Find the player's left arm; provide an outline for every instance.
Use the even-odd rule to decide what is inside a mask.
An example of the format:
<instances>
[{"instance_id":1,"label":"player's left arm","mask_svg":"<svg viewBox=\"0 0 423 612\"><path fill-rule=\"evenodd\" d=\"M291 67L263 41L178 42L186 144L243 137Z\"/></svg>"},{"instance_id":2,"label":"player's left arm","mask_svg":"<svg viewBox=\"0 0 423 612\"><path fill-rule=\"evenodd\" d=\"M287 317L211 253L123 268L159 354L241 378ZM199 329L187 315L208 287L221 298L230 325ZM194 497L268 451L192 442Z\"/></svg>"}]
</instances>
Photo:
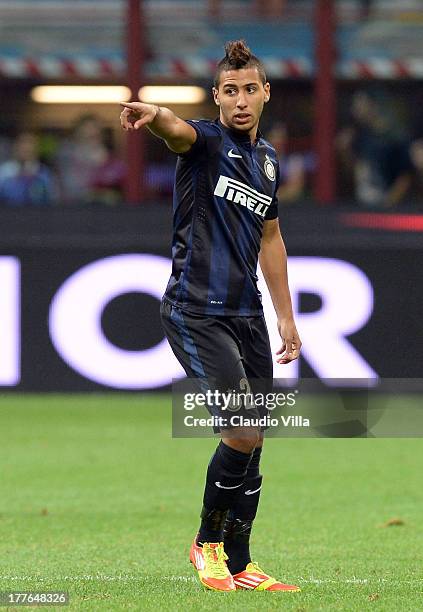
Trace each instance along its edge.
<instances>
[{"instance_id":1,"label":"player's left arm","mask_svg":"<svg viewBox=\"0 0 423 612\"><path fill-rule=\"evenodd\" d=\"M290 293L288 284L287 261L287 255L285 245L280 231L278 218L264 221L259 258L260 266L270 293L277 317L279 331L282 341L282 346L277 352L277 363L286 364L298 358L302 344L295 324Z\"/></svg>"}]
</instances>

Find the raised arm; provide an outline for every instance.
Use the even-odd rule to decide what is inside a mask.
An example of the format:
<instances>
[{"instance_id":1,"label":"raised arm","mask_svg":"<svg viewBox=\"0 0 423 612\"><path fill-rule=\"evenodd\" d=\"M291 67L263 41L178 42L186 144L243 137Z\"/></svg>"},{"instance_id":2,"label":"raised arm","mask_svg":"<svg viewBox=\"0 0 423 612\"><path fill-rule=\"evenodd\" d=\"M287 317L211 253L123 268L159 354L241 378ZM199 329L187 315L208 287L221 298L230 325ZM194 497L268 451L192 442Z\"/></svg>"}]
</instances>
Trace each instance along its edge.
<instances>
[{"instance_id":1,"label":"raised arm","mask_svg":"<svg viewBox=\"0 0 423 612\"><path fill-rule=\"evenodd\" d=\"M169 149L176 153L186 153L196 141L197 134L194 128L188 123L176 116L170 109L151 104L139 102L133 102L129 103L120 103L124 108L120 116L121 126L125 131L137 130L145 125L151 132L164 140Z\"/></svg>"},{"instance_id":2,"label":"raised arm","mask_svg":"<svg viewBox=\"0 0 423 612\"><path fill-rule=\"evenodd\" d=\"M270 293L277 317L278 330L282 340L282 346L276 353L281 356L276 361L281 364L285 364L299 357L301 342L295 325L288 282L287 267L287 252L280 231L278 218L264 222L259 259L260 266Z\"/></svg>"}]
</instances>

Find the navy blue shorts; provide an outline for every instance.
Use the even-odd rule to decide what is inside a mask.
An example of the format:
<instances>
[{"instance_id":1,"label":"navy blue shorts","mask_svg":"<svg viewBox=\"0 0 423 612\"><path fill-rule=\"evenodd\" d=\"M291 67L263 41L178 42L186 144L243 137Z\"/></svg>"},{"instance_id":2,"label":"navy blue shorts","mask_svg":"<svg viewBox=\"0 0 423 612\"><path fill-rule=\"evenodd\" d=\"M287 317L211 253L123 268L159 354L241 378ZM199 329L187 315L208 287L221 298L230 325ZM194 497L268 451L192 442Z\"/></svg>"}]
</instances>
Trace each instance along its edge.
<instances>
[{"instance_id":1,"label":"navy blue shorts","mask_svg":"<svg viewBox=\"0 0 423 612\"><path fill-rule=\"evenodd\" d=\"M205 390L200 381L213 381L213 385L222 392L234 391L241 394L246 392L246 384L253 396L257 394L264 395L272 391L273 381L273 365L269 338L264 316L243 316L235 317L202 315L188 312L172 305L165 297L162 301L160 311L163 328L168 341L176 357L190 379L198 379L200 389ZM251 406L240 408L240 413L249 419L259 419L268 415L269 411L263 404ZM220 408L213 404L207 406L209 413L214 416L223 416ZM215 426L215 433L221 430ZM259 427L263 430L268 427L264 426Z\"/></svg>"}]
</instances>

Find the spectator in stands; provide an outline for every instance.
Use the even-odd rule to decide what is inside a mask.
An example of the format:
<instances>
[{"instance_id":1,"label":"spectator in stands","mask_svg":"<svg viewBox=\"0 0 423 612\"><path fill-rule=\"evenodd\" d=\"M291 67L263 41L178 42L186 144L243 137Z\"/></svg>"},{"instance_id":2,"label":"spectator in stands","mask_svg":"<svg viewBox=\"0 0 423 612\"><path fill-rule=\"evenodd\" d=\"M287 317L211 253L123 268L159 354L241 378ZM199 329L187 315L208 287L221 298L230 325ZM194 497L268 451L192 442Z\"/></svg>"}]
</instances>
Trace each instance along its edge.
<instances>
[{"instance_id":1,"label":"spectator in stands","mask_svg":"<svg viewBox=\"0 0 423 612\"><path fill-rule=\"evenodd\" d=\"M267 138L275 148L279 160L280 172L280 186L277 194L280 203L291 204L304 198L306 185L307 172L313 169L312 153L287 153L288 135L285 123L275 123L267 135Z\"/></svg>"},{"instance_id":2,"label":"spectator in stands","mask_svg":"<svg viewBox=\"0 0 423 612\"><path fill-rule=\"evenodd\" d=\"M353 169L356 199L361 206L368 207L389 208L394 207L404 200L408 192L411 182L412 167L408 149L407 139L396 130L380 97L366 92L357 92L353 98L351 110L352 114L352 124L341 132L337 138L337 145L344 163Z\"/></svg>"},{"instance_id":3,"label":"spectator in stands","mask_svg":"<svg viewBox=\"0 0 423 612\"><path fill-rule=\"evenodd\" d=\"M423 208L423 132L411 143L410 150L410 155L415 171L414 175L413 194L413 200L418 204L419 208Z\"/></svg>"},{"instance_id":4,"label":"spectator in stands","mask_svg":"<svg viewBox=\"0 0 423 612\"><path fill-rule=\"evenodd\" d=\"M123 201L124 183L126 172L126 165L124 161L117 156L112 130L106 130L104 133L104 145L107 151L107 155L104 160L93 172L92 180L87 196L91 203L101 204L113 206Z\"/></svg>"},{"instance_id":5,"label":"spectator in stands","mask_svg":"<svg viewBox=\"0 0 423 612\"><path fill-rule=\"evenodd\" d=\"M11 142L9 138L5 136L0 134L0 165L4 162L9 160L11 156Z\"/></svg>"},{"instance_id":6,"label":"spectator in stands","mask_svg":"<svg viewBox=\"0 0 423 612\"><path fill-rule=\"evenodd\" d=\"M369 19L371 12L372 8L373 0L360 0L360 11L361 15L360 16L362 20L366 20Z\"/></svg>"},{"instance_id":7,"label":"spectator in stands","mask_svg":"<svg viewBox=\"0 0 423 612\"><path fill-rule=\"evenodd\" d=\"M57 199L57 194L55 178L50 169L39 161L37 137L32 133L26 132L19 135L13 144L13 158L0 164L0 203L10 206L43 206L52 204Z\"/></svg>"},{"instance_id":8,"label":"spectator in stands","mask_svg":"<svg viewBox=\"0 0 423 612\"><path fill-rule=\"evenodd\" d=\"M101 121L94 115L84 115L77 122L69 139L63 142L58 154L58 165L61 183L62 195L65 204L89 203L93 186L97 179L100 171L107 162L109 156L104 137L104 127Z\"/></svg>"}]
</instances>

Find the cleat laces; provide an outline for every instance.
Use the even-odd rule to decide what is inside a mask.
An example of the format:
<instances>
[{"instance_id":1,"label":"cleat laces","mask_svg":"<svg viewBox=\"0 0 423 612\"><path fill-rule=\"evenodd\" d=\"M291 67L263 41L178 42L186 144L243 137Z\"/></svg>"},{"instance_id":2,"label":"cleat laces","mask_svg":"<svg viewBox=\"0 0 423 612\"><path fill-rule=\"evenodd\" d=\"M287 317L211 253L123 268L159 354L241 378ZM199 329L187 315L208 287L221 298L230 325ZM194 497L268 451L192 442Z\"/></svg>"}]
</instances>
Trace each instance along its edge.
<instances>
[{"instance_id":1,"label":"cleat laces","mask_svg":"<svg viewBox=\"0 0 423 612\"><path fill-rule=\"evenodd\" d=\"M216 546L212 546L208 543L204 543L203 548L203 554L205 561L208 575L213 578L220 579L226 578L229 573L226 563L228 559L223 547L223 541Z\"/></svg>"},{"instance_id":2,"label":"cleat laces","mask_svg":"<svg viewBox=\"0 0 423 612\"><path fill-rule=\"evenodd\" d=\"M254 570L258 572L259 573L266 575L264 571L260 568L257 562L253 561L252 561L247 565L251 566L249 565L253 566Z\"/></svg>"}]
</instances>

